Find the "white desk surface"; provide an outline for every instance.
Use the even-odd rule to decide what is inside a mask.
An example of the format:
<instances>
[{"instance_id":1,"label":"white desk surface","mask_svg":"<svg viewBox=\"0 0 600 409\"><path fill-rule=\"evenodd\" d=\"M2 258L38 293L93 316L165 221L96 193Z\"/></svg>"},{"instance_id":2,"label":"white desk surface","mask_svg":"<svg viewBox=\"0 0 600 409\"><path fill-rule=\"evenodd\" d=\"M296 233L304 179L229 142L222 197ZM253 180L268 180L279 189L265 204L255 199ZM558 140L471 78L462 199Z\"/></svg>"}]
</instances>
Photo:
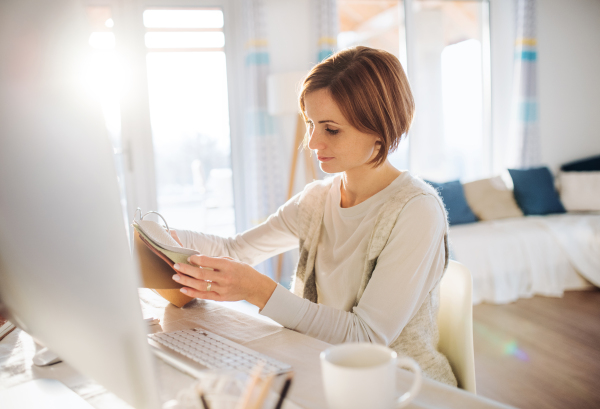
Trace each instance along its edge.
<instances>
[{"instance_id":1,"label":"white desk surface","mask_svg":"<svg viewBox=\"0 0 600 409\"><path fill-rule=\"evenodd\" d=\"M326 405L322 388L319 355L329 344L284 328L270 320L259 316L248 306L249 314L239 311L245 309L243 305L231 303L221 304L196 300L184 309L178 309L149 290L140 290L141 301L145 317L155 317L160 319L160 325L151 326L152 332L177 330L196 327L201 327L292 365L295 375L293 384L288 398L298 406L308 409L325 409ZM94 407L100 409L131 409L125 403L96 383L80 375L65 362L42 368L34 366L31 361L36 349L35 344L29 335L17 329L0 342L0 390L4 389L38 378L58 379L85 399ZM502 404L425 378L420 395L408 408L509 408ZM186 387L192 382L192 378L159 361L158 368L161 379L161 394L163 398L173 398L179 389ZM401 370L398 379L398 388L404 390L410 385L412 374Z\"/></svg>"}]
</instances>

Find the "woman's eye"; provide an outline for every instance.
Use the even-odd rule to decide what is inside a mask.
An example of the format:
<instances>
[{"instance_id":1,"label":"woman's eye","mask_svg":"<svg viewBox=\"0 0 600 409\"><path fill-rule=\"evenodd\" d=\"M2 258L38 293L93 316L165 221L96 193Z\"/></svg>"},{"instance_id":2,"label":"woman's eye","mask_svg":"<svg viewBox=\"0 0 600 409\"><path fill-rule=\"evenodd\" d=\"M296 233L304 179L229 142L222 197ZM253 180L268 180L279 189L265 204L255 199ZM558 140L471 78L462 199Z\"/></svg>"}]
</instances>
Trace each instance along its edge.
<instances>
[{"instance_id":1,"label":"woman's eye","mask_svg":"<svg viewBox=\"0 0 600 409\"><path fill-rule=\"evenodd\" d=\"M331 129L327 127L325 130L330 134L333 135L335 135L340 131L338 130Z\"/></svg>"}]
</instances>

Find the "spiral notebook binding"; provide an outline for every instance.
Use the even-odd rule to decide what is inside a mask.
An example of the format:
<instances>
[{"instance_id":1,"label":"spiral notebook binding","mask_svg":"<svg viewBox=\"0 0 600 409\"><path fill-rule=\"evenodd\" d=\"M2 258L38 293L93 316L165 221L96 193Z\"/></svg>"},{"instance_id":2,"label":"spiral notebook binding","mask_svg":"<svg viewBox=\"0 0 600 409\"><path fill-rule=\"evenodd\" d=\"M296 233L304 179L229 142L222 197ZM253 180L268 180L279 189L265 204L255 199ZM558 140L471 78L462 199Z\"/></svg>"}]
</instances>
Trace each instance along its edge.
<instances>
[{"instance_id":1,"label":"spiral notebook binding","mask_svg":"<svg viewBox=\"0 0 600 409\"><path fill-rule=\"evenodd\" d=\"M142 211L140 207L138 207L135 212L133 220L134 224L136 222L136 218L139 212L139 219L137 220L142 220L149 214L155 214L159 217L161 218L165 225L166 230L170 233L171 231L166 220L159 212L155 211L149 211L142 215Z\"/></svg>"}]
</instances>

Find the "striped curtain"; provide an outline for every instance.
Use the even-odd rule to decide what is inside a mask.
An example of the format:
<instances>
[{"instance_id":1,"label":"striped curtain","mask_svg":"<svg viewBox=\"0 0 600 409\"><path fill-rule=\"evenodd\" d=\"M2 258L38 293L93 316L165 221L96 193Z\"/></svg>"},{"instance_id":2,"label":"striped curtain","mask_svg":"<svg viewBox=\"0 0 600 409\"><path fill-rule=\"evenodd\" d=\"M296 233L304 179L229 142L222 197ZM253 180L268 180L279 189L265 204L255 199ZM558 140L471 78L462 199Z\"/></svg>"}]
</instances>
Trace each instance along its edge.
<instances>
[{"instance_id":1,"label":"striped curtain","mask_svg":"<svg viewBox=\"0 0 600 409\"><path fill-rule=\"evenodd\" d=\"M511 142L509 156L509 164L514 167L523 168L538 166L541 162L541 144L539 130L537 86L537 65L536 14L536 0L516 0L516 33L514 63L513 92L513 110L511 128Z\"/></svg>"},{"instance_id":2,"label":"striped curtain","mask_svg":"<svg viewBox=\"0 0 600 409\"><path fill-rule=\"evenodd\" d=\"M282 159L283 148L281 138L276 137L273 119L268 113L267 96L267 79L270 61L267 37L267 25L264 0L243 0L245 49L244 70L244 152L244 206L248 209L246 229L260 224L281 205L285 202L285 182L284 177L286 173ZM272 261L266 261L256 268L263 273L272 276Z\"/></svg>"},{"instance_id":3,"label":"striped curtain","mask_svg":"<svg viewBox=\"0 0 600 409\"><path fill-rule=\"evenodd\" d=\"M314 42L317 46L317 63L334 54L337 48L337 36L339 28L339 19L337 7L337 0L312 0L311 5L313 28L312 32L315 37Z\"/></svg>"}]
</instances>

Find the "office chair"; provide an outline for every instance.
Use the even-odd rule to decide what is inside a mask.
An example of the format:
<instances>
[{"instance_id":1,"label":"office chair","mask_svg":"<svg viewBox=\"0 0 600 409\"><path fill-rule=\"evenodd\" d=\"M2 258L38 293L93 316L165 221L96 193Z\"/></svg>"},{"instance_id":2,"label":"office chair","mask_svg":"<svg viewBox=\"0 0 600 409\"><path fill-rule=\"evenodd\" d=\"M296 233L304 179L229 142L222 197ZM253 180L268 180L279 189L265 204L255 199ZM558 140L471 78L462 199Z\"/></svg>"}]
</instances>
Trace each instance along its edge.
<instances>
[{"instance_id":1,"label":"office chair","mask_svg":"<svg viewBox=\"0 0 600 409\"><path fill-rule=\"evenodd\" d=\"M463 265L450 259L448 267L440 283L440 302L438 316L439 337L438 350L447 357L458 382L458 387L472 393L476 393L473 338L472 289L472 279L470 271Z\"/></svg>"}]
</instances>

